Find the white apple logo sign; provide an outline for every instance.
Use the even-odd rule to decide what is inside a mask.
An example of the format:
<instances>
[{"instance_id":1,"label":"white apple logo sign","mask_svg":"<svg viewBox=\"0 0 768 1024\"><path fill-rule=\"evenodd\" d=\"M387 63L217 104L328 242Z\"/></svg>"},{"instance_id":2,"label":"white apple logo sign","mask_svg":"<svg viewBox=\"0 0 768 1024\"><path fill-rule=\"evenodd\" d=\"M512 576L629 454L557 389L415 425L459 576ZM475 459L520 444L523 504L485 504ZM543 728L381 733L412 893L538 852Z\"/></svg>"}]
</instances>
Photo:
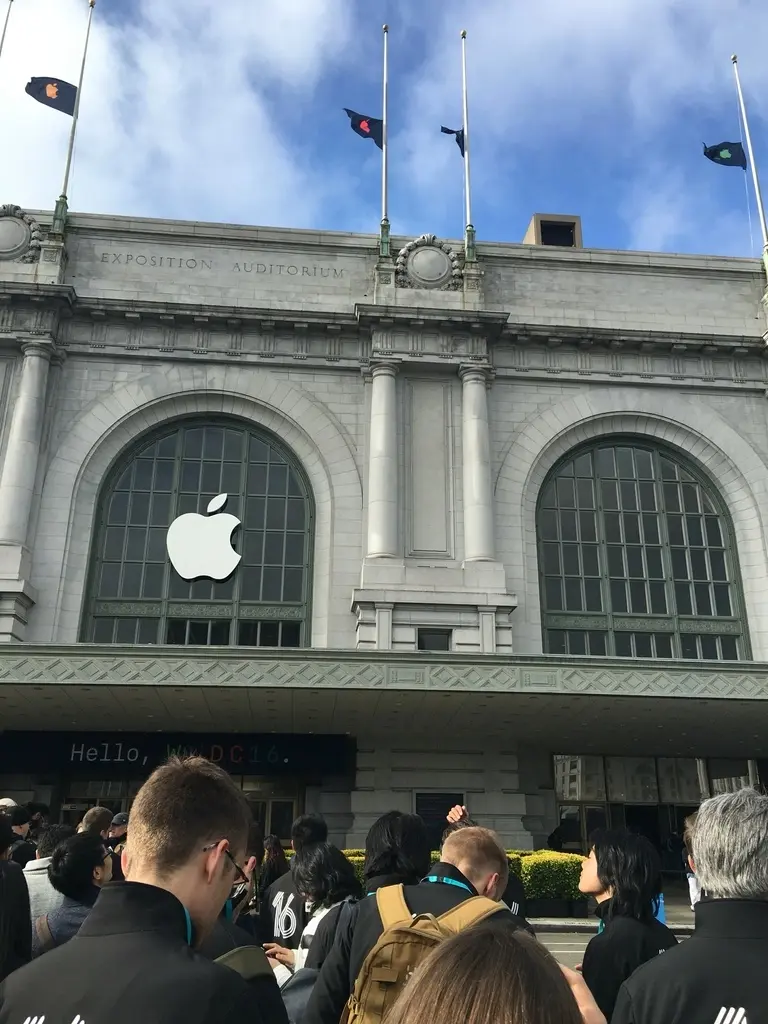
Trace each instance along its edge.
<instances>
[{"instance_id":1,"label":"white apple logo sign","mask_svg":"<svg viewBox=\"0 0 768 1024\"><path fill-rule=\"evenodd\" d=\"M207 507L207 517L197 513L185 513L174 520L168 530L166 544L171 564L180 577L189 581L201 578L208 578L218 581L225 580L239 564L242 556L231 547L231 535L241 522L236 516L229 514L213 514L220 511L228 500L228 494L224 493L212 498Z\"/></svg>"}]
</instances>

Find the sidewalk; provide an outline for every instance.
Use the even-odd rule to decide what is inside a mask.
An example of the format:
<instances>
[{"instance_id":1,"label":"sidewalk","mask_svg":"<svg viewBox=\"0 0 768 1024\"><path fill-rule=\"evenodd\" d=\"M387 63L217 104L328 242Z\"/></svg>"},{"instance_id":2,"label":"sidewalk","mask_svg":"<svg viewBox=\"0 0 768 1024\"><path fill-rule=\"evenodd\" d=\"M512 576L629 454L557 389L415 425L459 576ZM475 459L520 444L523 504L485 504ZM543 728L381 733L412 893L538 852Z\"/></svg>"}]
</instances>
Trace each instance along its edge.
<instances>
[{"instance_id":1,"label":"sidewalk","mask_svg":"<svg viewBox=\"0 0 768 1024\"><path fill-rule=\"evenodd\" d=\"M690 935L694 929L694 915L691 911L687 898L678 889L665 893L666 925L677 935ZM530 923L537 932L541 933L564 932L592 934L597 932L597 919L593 916L586 918L531 918Z\"/></svg>"}]
</instances>

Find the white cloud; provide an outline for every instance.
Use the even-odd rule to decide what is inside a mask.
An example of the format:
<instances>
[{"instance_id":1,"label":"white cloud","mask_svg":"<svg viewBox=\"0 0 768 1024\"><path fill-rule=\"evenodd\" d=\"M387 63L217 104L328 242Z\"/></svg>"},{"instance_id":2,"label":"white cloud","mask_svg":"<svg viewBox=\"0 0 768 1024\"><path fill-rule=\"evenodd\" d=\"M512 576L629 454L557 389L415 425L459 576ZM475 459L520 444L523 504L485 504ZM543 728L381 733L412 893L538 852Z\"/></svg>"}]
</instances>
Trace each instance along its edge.
<instances>
[{"instance_id":1,"label":"white cloud","mask_svg":"<svg viewBox=\"0 0 768 1024\"><path fill-rule=\"evenodd\" d=\"M83 92L74 175L70 189L70 209L271 224L307 225L316 221L325 196L345 183L320 177L278 112L281 106L266 95L283 97L286 104L309 106L320 76L343 53L350 31L350 5L343 0L283 0L273 3L249 0L136 0L127 22L117 22L113 5L101 0L95 10L91 47ZM37 103L23 93L26 81L33 75L58 75L76 84L87 17L87 0L19 0L14 7L0 70L3 139L10 141L0 165L0 195L27 208L50 208L60 190L70 119Z\"/></svg>"},{"instance_id":2,"label":"white cloud","mask_svg":"<svg viewBox=\"0 0 768 1024\"><path fill-rule=\"evenodd\" d=\"M763 45L768 35L768 4L760 0L552 0L528 4L494 0L468 5L460 0L444 0L427 61L415 71L407 93L411 98L410 117L398 143L407 154L409 179L417 191L420 219L440 212L446 192L456 199L456 184L440 185L453 175L448 166L456 155L448 149L435 153L434 124L460 113L460 27L468 28L468 41L474 194L504 195L506 203L514 203L515 180L530 174L530 156L548 154L561 162L564 179L576 170L568 163L573 140L593 142L597 173L609 177L619 165L623 182L610 181L608 192L626 194L625 214L633 218L632 197L653 193L656 171L646 166L646 145L676 122L686 126L719 115L725 137L739 132L730 53L738 51L755 134L767 114L768 66ZM666 245L697 245L696 223L701 224L701 210L691 201L678 202L671 188L654 204L668 224L677 223L677 230L649 230L650 219L634 230L635 238L657 238ZM675 180L675 153L671 153L671 180ZM481 238L488 235L487 225L478 225ZM688 140L680 142L684 159Z\"/></svg>"}]
</instances>

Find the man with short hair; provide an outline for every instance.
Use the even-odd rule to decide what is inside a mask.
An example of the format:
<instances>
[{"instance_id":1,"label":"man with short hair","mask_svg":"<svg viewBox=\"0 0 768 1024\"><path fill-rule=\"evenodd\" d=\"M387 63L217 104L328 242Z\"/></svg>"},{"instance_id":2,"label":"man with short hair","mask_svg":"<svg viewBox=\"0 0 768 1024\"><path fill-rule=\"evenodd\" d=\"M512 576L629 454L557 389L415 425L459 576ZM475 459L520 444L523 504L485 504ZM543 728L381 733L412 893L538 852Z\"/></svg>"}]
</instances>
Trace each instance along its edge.
<instances>
[{"instance_id":1,"label":"man with short hair","mask_svg":"<svg viewBox=\"0 0 768 1024\"><path fill-rule=\"evenodd\" d=\"M36 859L29 861L23 869L29 892L31 917L32 921L57 909L63 901L63 895L54 888L50 881L48 870L54 851L59 844L74 835L74 829L67 825L51 825L41 832L37 846Z\"/></svg>"},{"instance_id":2,"label":"man with short hair","mask_svg":"<svg viewBox=\"0 0 768 1024\"><path fill-rule=\"evenodd\" d=\"M439 917L472 897L484 896L495 902L499 901L507 885L509 868L506 855L496 834L489 830L475 826L462 828L450 834L444 842L439 863L432 866L427 876L417 885L404 885L402 894L412 915L427 914ZM335 943L321 970L304 1015L303 1024L337 1024L368 955L384 932L377 897L371 896L354 905L344 920L339 922ZM514 915L504 904L499 904L499 911L487 919L490 925L514 929L524 928L526 923ZM388 889L379 889L377 896Z\"/></svg>"},{"instance_id":3,"label":"man with short hair","mask_svg":"<svg viewBox=\"0 0 768 1024\"><path fill-rule=\"evenodd\" d=\"M90 913L103 886L111 880L112 863L111 854L101 836L92 832L83 832L71 836L57 845L53 852L48 874L52 885L63 897L61 904L51 912L33 920L33 957L37 957L69 941L75 936Z\"/></svg>"},{"instance_id":4,"label":"man with short hair","mask_svg":"<svg viewBox=\"0 0 768 1024\"><path fill-rule=\"evenodd\" d=\"M11 975L0 987L0 1024L15 1024L28 1018L48 1021L126 1024L286 1024L287 1019L271 969L249 983L236 971L203 958L195 950L215 924L240 869L246 848L250 811L241 791L221 768L198 756L182 760L175 758L154 771L138 793L131 812L131 829L122 860L127 881L107 885L75 938Z\"/></svg>"},{"instance_id":5,"label":"man with short hair","mask_svg":"<svg viewBox=\"0 0 768 1024\"><path fill-rule=\"evenodd\" d=\"M285 948L298 949L302 934L311 914L304 899L298 892L294 884L292 871L289 870L274 882L264 893L261 903L259 919L259 929L263 943L274 942ZM319 815L306 814L298 817L293 823L291 833L291 846L295 853L312 844L327 842L328 828L324 818Z\"/></svg>"},{"instance_id":6,"label":"man with short hair","mask_svg":"<svg viewBox=\"0 0 768 1024\"><path fill-rule=\"evenodd\" d=\"M707 898L695 905L696 927L691 938L640 967L621 987L611 1024L757 1024L768 1019L768 994L763 975L768 957L768 797L749 788L708 799L700 807L691 833L692 853L701 887Z\"/></svg>"},{"instance_id":7,"label":"man with short hair","mask_svg":"<svg viewBox=\"0 0 768 1024\"><path fill-rule=\"evenodd\" d=\"M17 837L9 851L9 857L23 868L27 863L35 858L36 852L35 845L28 838L30 828L31 816L26 807L17 806L10 809L9 815L13 831Z\"/></svg>"},{"instance_id":8,"label":"man with short hair","mask_svg":"<svg viewBox=\"0 0 768 1024\"><path fill-rule=\"evenodd\" d=\"M94 832L100 835L104 840L108 839L109 831L113 818L113 812L106 807L96 806L91 808L86 812L77 829L78 832Z\"/></svg>"}]
</instances>

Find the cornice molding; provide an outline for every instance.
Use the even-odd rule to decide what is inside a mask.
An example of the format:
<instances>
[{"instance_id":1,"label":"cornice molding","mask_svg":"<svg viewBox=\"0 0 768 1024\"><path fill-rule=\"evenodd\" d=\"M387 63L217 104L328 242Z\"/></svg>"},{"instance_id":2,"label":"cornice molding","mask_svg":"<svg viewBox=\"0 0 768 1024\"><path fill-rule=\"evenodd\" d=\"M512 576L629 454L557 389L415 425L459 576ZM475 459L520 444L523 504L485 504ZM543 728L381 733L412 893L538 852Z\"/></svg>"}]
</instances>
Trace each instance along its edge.
<instances>
[{"instance_id":1,"label":"cornice molding","mask_svg":"<svg viewBox=\"0 0 768 1024\"><path fill-rule=\"evenodd\" d=\"M257 652L226 648L180 652L179 648L155 647L149 655L144 648L79 644L70 646L46 645L0 645L0 686L60 685L236 688L240 687L342 690L416 690L497 693L542 693L587 696L628 696L652 699L663 698L739 699L764 702L768 700L768 664L748 663L697 664L690 662L665 662L663 668L633 660L574 658L548 656L440 655L366 651L288 650Z\"/></svg>"}]
</instances>

